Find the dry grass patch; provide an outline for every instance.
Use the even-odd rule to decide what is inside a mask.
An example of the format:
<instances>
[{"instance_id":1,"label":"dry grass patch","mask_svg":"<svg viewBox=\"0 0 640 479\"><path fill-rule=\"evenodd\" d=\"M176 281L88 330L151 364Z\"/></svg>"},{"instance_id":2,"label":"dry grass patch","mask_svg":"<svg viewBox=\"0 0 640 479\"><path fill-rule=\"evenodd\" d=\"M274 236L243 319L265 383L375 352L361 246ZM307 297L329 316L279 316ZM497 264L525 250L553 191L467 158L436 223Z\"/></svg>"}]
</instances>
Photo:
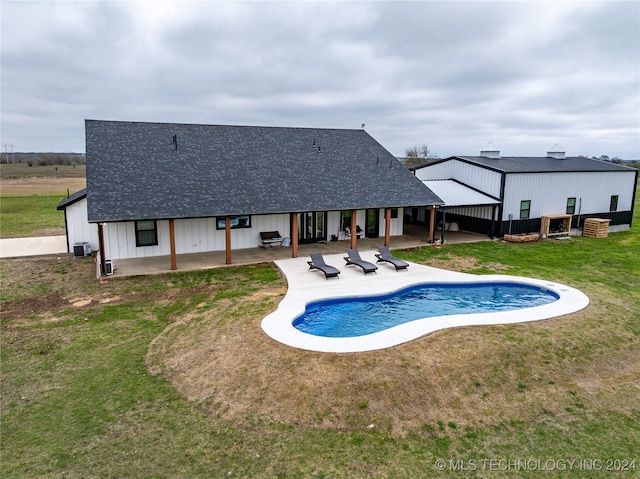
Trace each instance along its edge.
<instances>
[{"instance_id":1,"label":"dry grass patch","mask_svg":"<svg viewBox=\"0 0 640 479\"><path fill-rule=\"evenodd\" d=\"M29 195L52 196L66 196L67 190L72 194L86 187L86 179L83 177L78 178L62 177L58 178L42 177L34 177L30 178L14 178L2 179L2 196L25 196Z\"/></svg>"},{"instance_id":2,"label":"dry grass patch","mask_svg":"<svg viewBox=\"0 0 640 479\"><path fill-rule=\"evenodd\" d=\"M451 427L473 427L481 423L490 425L533 420L546 415L551 422L566 421L575 409L595 414L608 408L619 410L621 398L627 398L631 405L638 392L638 364L630 350L607 351L608 343L603 334L624 334L619 330L611 331L610 309L617 307L596 296L593 305L583 312L542 322L497 327L469 327L439 332L397 347L366 353L332 354L303 351L277 343L262 332L260 325L262 318L276 307L282 291L278 290L219 305L205 311L196 311L170 327L152 343L146 362L153 374L166 374L182 395L203 405L212 415L247 427L264 420L323 429L354 430L374 427L397 436L451 423ZM608 328L598 327L599 319L605 315L610 316ZM628 336L629 344L634 342L633 334ZM566 390L575 391L575 396L567 395ZM615 381L616 389L612 390L610 381Z\"/></svg>"}]
</instances>

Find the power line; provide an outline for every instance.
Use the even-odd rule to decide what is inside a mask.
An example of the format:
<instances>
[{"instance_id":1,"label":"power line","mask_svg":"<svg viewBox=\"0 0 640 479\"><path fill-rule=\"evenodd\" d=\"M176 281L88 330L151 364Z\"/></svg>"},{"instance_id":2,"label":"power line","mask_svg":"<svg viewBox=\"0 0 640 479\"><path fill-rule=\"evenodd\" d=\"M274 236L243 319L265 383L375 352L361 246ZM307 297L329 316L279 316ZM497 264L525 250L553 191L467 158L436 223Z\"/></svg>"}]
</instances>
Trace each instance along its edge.
<instances>
[{"instance_id":1,"label":"power line","mask_svg":"<svg viewBox=\"0 0 640 479\"><path fill-rule=\"evenodd\" d=\"M12 165L13 164L15 164L14 147L14 145L10 145L4 144L6 145L3 145L4 150L3 151L3 156L6 160L6 163L9 164L9 158L11 158Z\"/></svg>"}]
</instances>

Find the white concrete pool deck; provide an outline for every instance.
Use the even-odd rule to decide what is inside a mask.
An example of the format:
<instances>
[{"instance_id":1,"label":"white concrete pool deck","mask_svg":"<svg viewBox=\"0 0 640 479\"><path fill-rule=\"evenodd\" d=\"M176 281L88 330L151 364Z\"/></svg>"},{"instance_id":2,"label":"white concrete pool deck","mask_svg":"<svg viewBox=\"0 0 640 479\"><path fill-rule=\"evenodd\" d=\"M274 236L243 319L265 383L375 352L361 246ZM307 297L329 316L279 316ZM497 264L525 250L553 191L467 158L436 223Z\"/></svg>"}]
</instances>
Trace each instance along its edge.
<instances>
[{"instance_id":1,"label":"white concrete pool deck","mask_svg":"<svg viewBox=\"0 0 640 479\"><path fill-rule=\"evenodd\" d=\"M288 281L288 291L275 312L265 317L261 325L266 334L279 342L301 349L324 352L340 353L369 351L387 348L410 341L438 330L462 326L508 324L542 320L569 314L585 308L589 303L589 298L579 290L559 283L530 278L502 275L475 275L448 271L412 263L407 270L396 271L389 263L379 263L377 273L364 274L361 268L354 266L345 267L345 253L324 256L326 263L340 269L340 277L326 279L320 270L309 270L306 257L274 261ZM546 305L512 311L442 316L419 319L386 330L363 336L346 338L321 337L302 332L293 327L292 321L305 312L306 305L312 301L357 296L368 296L385 294L418 284L441 283L497 282L523 283L543 287L559 295L559 300ZM376 263L375 251L360 251L363 260Z\"/></svg>"}]
</instances>

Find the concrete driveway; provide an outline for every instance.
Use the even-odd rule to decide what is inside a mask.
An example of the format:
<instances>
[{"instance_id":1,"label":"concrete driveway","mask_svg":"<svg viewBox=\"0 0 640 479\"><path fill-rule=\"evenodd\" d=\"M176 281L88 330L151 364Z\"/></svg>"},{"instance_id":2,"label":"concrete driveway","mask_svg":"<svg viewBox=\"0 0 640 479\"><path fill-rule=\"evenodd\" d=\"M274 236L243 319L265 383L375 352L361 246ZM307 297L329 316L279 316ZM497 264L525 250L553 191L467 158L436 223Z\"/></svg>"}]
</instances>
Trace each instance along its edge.
<instances>
[{"instance_id":1,"label":"concrete driveway","mask_svg":"<svg viewBox=\"0 0 640 479\"><path fill-rule=\"evenodd\" d=\"M63 254L67 254L67 243L66 236L63 235L59 236L32 237L22 238L9 238L0 240L0 258L9 258L44 255Z\"/></svg>"}]
</instances>

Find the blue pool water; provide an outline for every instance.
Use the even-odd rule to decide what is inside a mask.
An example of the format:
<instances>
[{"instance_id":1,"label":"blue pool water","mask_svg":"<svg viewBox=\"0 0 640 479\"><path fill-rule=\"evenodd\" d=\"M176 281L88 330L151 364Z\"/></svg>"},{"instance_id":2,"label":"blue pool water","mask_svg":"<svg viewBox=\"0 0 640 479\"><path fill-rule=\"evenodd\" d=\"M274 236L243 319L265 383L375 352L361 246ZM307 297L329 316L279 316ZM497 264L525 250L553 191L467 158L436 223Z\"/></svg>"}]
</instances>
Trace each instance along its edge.
<instances>
[{"instance_id":1,"label":"blue pool water","mask_svg":"<svg viewBox=\"0 0 640 479\"><path fill-rule=\"evenodd\" d=\"M553 292L536 286L515 283L495 282L491 283L457 284L434 284L413 286L391 294L372 297L357 297L318 301L308 304L304 313L293 321L293 326L301 331L318 336L331 337L350 337L361 336L381 331L395 326L422 318L448 315L480 313L515 310L548 304L558 300L559 296Z\"/></svg>"}]
</instances>

